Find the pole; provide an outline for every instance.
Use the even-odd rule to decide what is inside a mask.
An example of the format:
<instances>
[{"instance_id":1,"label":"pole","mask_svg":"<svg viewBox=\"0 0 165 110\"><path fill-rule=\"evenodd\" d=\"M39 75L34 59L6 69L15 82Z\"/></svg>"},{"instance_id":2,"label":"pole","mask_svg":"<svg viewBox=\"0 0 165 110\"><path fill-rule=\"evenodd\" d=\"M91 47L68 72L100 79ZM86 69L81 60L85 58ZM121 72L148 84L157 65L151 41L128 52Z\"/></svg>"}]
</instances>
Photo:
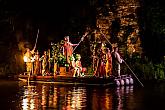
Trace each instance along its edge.
<instances>
[{"instance_id":1,"label":"pole","mask_svg":"<svg viewBox=\"0 0 165 110\"><path fill-rule=\"evenodd\" d=\"M37 44L39 32L39 28L37 34L37 35L34 47L32 51L33 51L34 54L34 52ZM34 62L32 62L32 76L34 73Z\"/></svg>"},{"instance_id":2,"label":"pole","mask_svg":"<svg viewBox=\"0 0 165 110\"><path fill-rule=\"evenodd\" d=\"M37 35L35 43L33 50L33 53L36 47L37 42L39 33L39 28L37 34ZM34 69L33 65L34 67L33 62L31 62L32 64L32 68L31 69L33 70L31 70L33 76ZM30 76L31 73L29 73L28 78L28 85L29 87L29 82L31 75Z\"/></svg>"},{"instance_id":3,"label":"pole","mask_svg":"<svg viewBox=\"0 0 165 110\"><path fill-rule=\"evenodd\" d=\"M141 85L143 88L144 86L140 80L138 78L133 71L125 61L123 60L125 64L129 69L131 72Z\"/></svg>"},{"instance_id":4,"label":"pole","mask_svg":"<svg viewBox=\"0 0 165 110\"><path fill-rule=\"evenodd\" d=\"M123 60L125 64L131 72L141 85L143 88L144 86L142 83L135 74L126 62ZM108 39L107 39L105 35L103 35L104 37L111 46L112 46L112 45ZM123 59L123 58L122 57L122 59Z\"/></svg>"},{"instance_id":5,"label":"pole","mask_svg":"<svg viewBox=\"0 0 165 110\"><path fill-rule=\"evenodd\" d=\"M49 74L51 72L50 67L51 69L51 65L50 56L51 58L50 53L50 49L48 49L48 55L49 67Z\"/></svg>"},{"instance_id":6,"label":"pole","mask_svg":"<svg viewBox=\"0 0 165 110\"><path fill-rule=\"evenodd\" d=\"M79 45L82 41L82 38L84 37L82 37L78 44L77 44L73 50L74 53L75 50Z\"/></svg>"},{"instance_id":7,"label":"pole","mask_svg":"<svg viewBox=\"0 0 165 110\"><path fill-rule=\"evenodd\" d=\"M33 49L35 50L37 43L39 34L39 30L38 28L37 35L34 47Z\"/></svg>"},{"instance_id":8,"label":"pole","mask_svg":"<svg viewBox=\"0 0 165 110\"><path fill-rule=\"evenodd\" d=\"M83 35L79 42L73 50L72 54L73 53L74 53L75 50L84 39L84 36L85 38L88 34L88 32L86 32L85 35Z\"/></svg>"}]
</instances>

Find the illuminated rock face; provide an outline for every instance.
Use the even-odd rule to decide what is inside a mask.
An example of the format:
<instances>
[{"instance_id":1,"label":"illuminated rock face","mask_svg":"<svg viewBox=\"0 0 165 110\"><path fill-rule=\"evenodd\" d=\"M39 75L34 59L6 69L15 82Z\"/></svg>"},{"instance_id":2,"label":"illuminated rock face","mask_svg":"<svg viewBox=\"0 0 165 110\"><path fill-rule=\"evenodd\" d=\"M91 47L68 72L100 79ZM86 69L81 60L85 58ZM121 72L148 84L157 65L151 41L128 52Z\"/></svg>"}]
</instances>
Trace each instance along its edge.
<instances>
[{"instance_id":1,"label":"illuminated rock face","mask_svg":"<svg viewBox=\"0 0 165 110\"><path fill-rule=\"evenodd\" d=\"M100 7L98 4L97 11L96 22L96 26L100 29L101 33L103 33L109 39L112 44L117 44L122 54L127 54L131 57L133 53L138 53L140 56L142 52L141 45L141 40L139 32L139 26L138 21L137 12L140 7L139 1L137 0L113 0L113 2L111 2L107 0L105 0ZM96 32L96 37L98 37L100 36L100 32L98 32L97 34Z\"/></svg>"}]
</instances>

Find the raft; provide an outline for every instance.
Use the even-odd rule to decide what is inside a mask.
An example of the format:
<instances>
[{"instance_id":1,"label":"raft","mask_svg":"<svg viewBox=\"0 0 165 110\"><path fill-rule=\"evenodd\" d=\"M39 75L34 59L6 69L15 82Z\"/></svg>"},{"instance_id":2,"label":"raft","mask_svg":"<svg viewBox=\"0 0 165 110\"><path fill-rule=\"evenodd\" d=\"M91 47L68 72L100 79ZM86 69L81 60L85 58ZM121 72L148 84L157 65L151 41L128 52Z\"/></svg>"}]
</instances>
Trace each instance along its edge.
<instances>
[{"instance_id":1,"label":"raft","mask_svg":"<svg viewBox=\"0 0 165 110\"><path fill-rule=\"evenodd\" d=\"M121 86L132 85L133 83L133 78L129 75L122 75L119 77L112 76L106 77L99 77L91 76L87 75L82 77L76 77L60 75L50 76L30 76L29 78L29 75L18 75L14 77L17 79L25 82L29 81L29 82L46 83L52 83L65 85L69 84L74 85L100 85L105 86L109 85L114 86Z\"/></svg>"}]
</instances>

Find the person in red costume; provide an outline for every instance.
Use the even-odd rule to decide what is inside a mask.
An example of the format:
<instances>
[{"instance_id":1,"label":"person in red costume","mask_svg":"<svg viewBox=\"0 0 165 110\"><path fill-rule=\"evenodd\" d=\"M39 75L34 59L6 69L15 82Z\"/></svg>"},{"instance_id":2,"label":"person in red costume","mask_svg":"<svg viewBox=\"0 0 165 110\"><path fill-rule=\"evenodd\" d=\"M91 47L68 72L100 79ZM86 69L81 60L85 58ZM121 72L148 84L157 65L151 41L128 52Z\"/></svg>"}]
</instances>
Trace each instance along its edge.
<instances>
[{"instance_id":1,"label":"person in red costume","mask_svg":"<svg viewBox=\"0 0 165 110\"><path fill-rule=\"evenodd\" d=\"M73 52L73 46L77 46L79 44L72 44L69 40L69 36L66 36L64 39L64 47L63 54L66 58L66 61L69 65L70 63L70 57L72 56Z\"/></svg>"},{"instance_id":2,"label":"person in red costume","mask_svg":"<svg viewBox=\"0 0 165 110\"><path fill-rule=\"evenodd\" d=\"M105 74L106 72L105 68L106 64L105 66L106 56L105 49L105 45L106 44L103 43L99 44L99 45L98 49L99 47L98 52L97 65L95 71L94 72L94 76L99 77L104 77L107 75Z\"/></svg>"}]
</instances>

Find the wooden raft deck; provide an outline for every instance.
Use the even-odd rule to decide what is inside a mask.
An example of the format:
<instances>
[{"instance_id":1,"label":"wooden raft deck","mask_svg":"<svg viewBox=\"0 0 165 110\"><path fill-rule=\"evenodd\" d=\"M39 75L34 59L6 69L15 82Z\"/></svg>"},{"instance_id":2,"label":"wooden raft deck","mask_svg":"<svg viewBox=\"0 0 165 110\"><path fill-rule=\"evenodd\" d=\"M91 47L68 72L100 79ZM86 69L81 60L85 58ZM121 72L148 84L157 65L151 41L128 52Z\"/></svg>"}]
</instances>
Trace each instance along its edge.
<instances>
[{"instance_id":1,"label":"wooden raft deck","mask_svg":"<svg viewBox=\"0 0 165 110\"><path fill-rule=\"evenodd\" d=\"M55 76L30 76L29 80L30 82L34 82L47 83L51 83L66 84L73 84L75 85L79 84L84 85L112 85L116 82L114 82L114 78L113 76L109 77L104 77L102 78L90 76L79 77L65 76L57 75ZM19 79L28 80L29 75L28 77L28 75L18 75L14 77L17 79Z\"/></svg>"}]
</instances>

